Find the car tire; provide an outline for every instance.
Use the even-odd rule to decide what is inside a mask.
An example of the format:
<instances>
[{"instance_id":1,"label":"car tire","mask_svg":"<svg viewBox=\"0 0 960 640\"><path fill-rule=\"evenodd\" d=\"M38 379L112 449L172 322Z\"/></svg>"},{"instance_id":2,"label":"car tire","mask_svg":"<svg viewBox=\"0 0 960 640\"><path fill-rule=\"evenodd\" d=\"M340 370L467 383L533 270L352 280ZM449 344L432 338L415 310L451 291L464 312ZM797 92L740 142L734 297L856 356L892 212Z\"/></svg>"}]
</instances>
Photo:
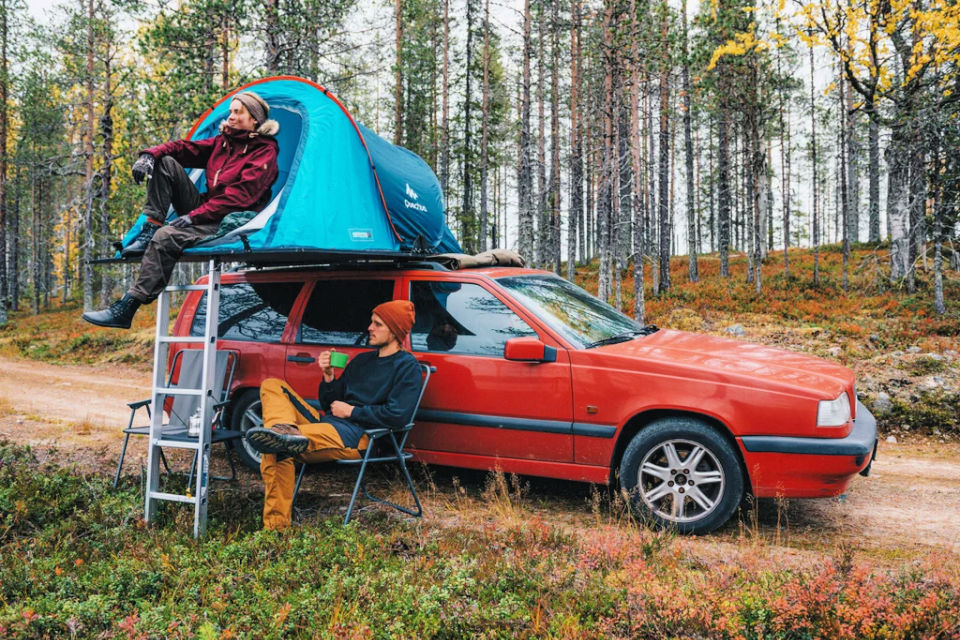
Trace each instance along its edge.
<instances>
[{"instance_id":1,"label":"car tire","mask_svg":"<svg viewBox=\"0 0 960 640\"><path fill-rule=\"evenodd\" d=\"M258 388L245 390L235 398L231 406L230 417L230 429L244 433L251 428L264 426L261 415L261 402ZM245 437L240 439L234 450L237 454L241 462L250 468L259 471L260 467L260 453L249 445Z\"/></svg>"},{"instance_id":2,"label":"car tire","mask_svg":"<svg viewBox=\"0 0 960 640\"><path fill-rule=\"evenodd\" d=\"M715 428L693 418L669 417L652 422L635 435L624 453L620 468L620 486L628 495L631 508L641 519L658 527L696 535L707 533L725 524L736 510L744 494L744 476L738 455L729 440Z\"/></svg>"}]
</instances>

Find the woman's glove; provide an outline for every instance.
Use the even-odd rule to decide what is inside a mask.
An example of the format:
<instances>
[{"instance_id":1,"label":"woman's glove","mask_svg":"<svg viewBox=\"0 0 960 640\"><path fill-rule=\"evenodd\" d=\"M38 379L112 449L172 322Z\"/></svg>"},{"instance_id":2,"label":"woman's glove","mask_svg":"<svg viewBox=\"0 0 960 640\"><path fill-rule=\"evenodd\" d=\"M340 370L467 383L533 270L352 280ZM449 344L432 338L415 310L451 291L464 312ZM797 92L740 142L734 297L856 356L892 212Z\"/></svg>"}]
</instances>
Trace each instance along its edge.
<instances>
[{"instance_id":1,"label":"woman's glove","mask_svg":"<svg viewBox=\"0 0 960 640\"><path fill-rule=\"evenodd\" d=\"M142 153L132 167L132 174L135 184L139 185L142 183L144 178L151 176L155 163L155 159L150 153Z\"/></svg>"}]
</instances>

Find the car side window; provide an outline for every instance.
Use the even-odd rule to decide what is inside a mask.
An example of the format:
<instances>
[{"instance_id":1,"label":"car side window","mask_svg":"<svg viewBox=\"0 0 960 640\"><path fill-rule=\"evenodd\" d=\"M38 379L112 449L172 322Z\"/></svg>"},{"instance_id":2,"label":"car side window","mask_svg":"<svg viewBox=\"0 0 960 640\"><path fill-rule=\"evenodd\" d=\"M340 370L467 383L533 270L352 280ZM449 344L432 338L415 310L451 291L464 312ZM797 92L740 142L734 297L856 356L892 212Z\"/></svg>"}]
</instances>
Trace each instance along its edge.
<instances>
[{"instance_id":1,"label":"car side window","mask_svg":"<svg viewBox=\"0 0 960 640\"><path fill-rule=\"evenodd\" d=\"M372 309L379 304L393 299L394 280L317 280L304 313L298 341L305 344L337 345L346 346L365 344Z\"/></svg>"},{"instance_id":2,"label":"car side window","mask_svg":"<svg viewBox=\"0 0 960 640\"><path fill-rule=\"evenodd\" d=\"M521 318L502 302L481 286L473 283L430 281L414 281L411 286L411 298L415 306L416 319L411 334L412 347L414 351L443 352L502 357L506 341L511 338L537 336L536 332Z\"/></svg>"},{"instance_id":3,"label":"car side window","mask_svg":"<svg viewBox=\"0 0 960 640\"><path fill-rule=\"evenodd\" d=\"M239 283L222 285L218 318L218 337L222 339L261 342L280 342L289 314L302 287L301 282L270 282L268 283ZM203 336L206 318L206 293L204 293L198 305L191 328L190 336Z\"/></svg>"}]
</instances>

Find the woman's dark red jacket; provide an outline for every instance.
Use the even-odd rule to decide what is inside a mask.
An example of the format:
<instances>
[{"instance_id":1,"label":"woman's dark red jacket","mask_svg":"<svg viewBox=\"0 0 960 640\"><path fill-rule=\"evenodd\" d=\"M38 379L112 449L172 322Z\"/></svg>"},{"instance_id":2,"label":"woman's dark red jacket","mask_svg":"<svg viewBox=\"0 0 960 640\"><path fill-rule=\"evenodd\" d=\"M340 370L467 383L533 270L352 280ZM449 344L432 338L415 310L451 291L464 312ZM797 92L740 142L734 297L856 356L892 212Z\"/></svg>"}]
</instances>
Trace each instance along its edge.
<instances>
[{"instance_id":1,"label":"woman's dark red jacket","mask_svg":"<svg viewBox=\"0 0 960 640\"><path fill-rule=\"evenodd\" d=\"M271 200L271 188L278 175L277 159L278 145L273 137L231 127L223 124L217 136L203 140L182 140L172 141L144 150L158 159L168 155L186 168L204 168L206 173L207 191L203 196L203 203L189 214L193 224L201 224L219 222L230 212L262 209Z\"/></svg>"}]
</instances>

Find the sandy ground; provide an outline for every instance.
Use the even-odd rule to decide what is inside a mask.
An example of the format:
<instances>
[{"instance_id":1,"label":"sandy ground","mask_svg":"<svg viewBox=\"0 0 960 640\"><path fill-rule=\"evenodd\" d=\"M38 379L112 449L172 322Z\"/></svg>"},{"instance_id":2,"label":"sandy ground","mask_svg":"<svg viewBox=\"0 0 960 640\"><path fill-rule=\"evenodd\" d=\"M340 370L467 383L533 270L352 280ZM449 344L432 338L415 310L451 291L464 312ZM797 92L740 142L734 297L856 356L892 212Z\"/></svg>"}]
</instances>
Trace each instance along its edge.
<instances>
[{"instance_id":1,"label":"sandy ground","mask_svg":"<svg viewBox=\"0 0 960 640\"><path fill-rule=\"evenodd\" d=\"M842 545L893 561L941 552L952 561L960 561L960 443L928 440L903 443L882 442L869 478L856 477L845 497L819 500L763 501L747 518L753 522L729 525L716 534L719 542L743 536L744 527L751 533L794 549L828 549ZM0 439L36 446L39 450L90 472L113 474L122 441L122 430L130 415L125 403L150 397L150 373L121 365L97 366L58 365L0 357ZM542 516L567 524L589 520L591 488L580 484L533 479L529 496ZM461 484L482 494L483 476L467 473L461 481L451 483L451 472L440 470L426 495L428 512L442 511ZM133 438L124 471L137 474L146 453L145 438ZM254 472L243 472L241 482L255 484L260 480ZM214 461L214 468L224 465L224 460Z\"/></svg>"}]
</instances>

